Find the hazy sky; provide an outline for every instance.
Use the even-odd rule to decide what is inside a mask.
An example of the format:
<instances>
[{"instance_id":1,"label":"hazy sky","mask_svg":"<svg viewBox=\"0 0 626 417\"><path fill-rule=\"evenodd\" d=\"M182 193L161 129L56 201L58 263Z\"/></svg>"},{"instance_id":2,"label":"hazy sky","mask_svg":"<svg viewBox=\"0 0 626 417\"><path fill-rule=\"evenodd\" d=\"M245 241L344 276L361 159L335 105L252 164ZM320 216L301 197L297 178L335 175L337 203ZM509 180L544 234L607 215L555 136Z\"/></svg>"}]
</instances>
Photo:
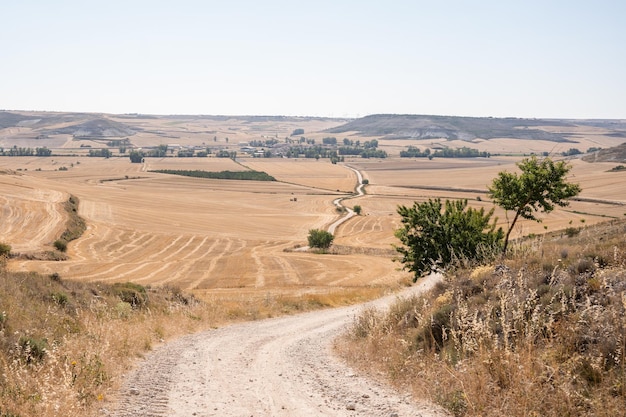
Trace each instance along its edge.
<instances>
[{"instance_id":1,"label":"hazy sky","mask_svg":"<svg viewBox=\"0 0 626 417\"><path fill-rule=\"evenodd\" d=\"M398 113L510 117L626 118L626 0L513 1L420 1L369 0L261 1L57 0L0 0L0 109L170 114L279 115L353 117L376 113Z\"/></svg>"}]
</instances>

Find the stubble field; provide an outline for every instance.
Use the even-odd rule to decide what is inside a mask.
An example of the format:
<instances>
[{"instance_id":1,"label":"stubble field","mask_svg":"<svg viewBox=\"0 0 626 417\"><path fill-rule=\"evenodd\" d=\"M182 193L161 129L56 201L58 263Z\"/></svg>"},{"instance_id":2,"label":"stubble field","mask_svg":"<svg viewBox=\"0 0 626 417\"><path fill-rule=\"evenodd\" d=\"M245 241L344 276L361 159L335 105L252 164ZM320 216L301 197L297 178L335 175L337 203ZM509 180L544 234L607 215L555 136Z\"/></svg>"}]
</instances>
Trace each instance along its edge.
<instances>
[{"instance_id":1,"label":"stubble field","mask_svg":"<svg viewBox=\"0 0 626 417\"><path fill-rule=\"evenodd\" d=\"M309 229L326 227L339 216L331 201L340 196L337 189L352 190L357 178L351 170L323 161L267 161L249 165L276 176L279 182L236 181L197 179L148 172L141 164L132 164L126 159L56 158L54 163L71 167L66 171L53 171L52 161L44 158L3 158L4 169L19 169L14 165L38 167L0 176L0 185L5 213L2 239L12 244L14 252L28 253L48 250L64 229L65 215L60 206L72 193L80 199L79 214L87 220L88 227L83 237L69 244L67 261L12 260L9 265L12 270L58 273L65 279L120 282L130 281L145 285L171 285L201 295L229 292L240 294L276 292L300 294L375 285L390 285L403 277L388 255L374 257L363 254L323 255L289 250L305 244ZM207 158L202 168L209 171L244 169L230 160ZM178 169L180 160L168 158L148 161L149 169ZM190 164L184 169L200 169L198 165Z\"/></svg>"},{"instance_id":2,"label":"stubble field","mask_svg":"<svg viewBox=\"0 0 626 417\"><path fill-rule=\"evenodd\" d=\"M410 278L393 259L394 230L401 225L395 208L431 198L467 198L474 207L492 208L485 193L487 185L502 170L515 171L519 156L466 159L399 159L396 152L405 141L381 141L381 147L392 155L386 159L347 158L344 164L332 165L327 159L238 157L236 162L227 158L146 158L143 164L132 164L128 157L90 158L69 138L64 142L56 139L69 156L41 157L0 157L0 204L3 208L0 240L11 244L15 253L38 253L49 250L65 228L66 215L61 207L71 193L80 199L79 214L87 221L87 230L81 238L69 244L66 261L12 259L8 267L13 270L60 274L64 279L116 282L130 281L146 285L171 285L204 297L281 294L301 294L346 291L362 288L393 286ZM607 172L615 163L588 163L572 159L571 180L582 184L581 198L547 216L543 223L521 222L512 237L582 226L624 216L626 208L625 172ZM138 145L173 142L192 143L184 131L195 131L195 142L235 149L240 141L283 136L300 124L265 123L229 125L230 121L162 122L133 136ZM369 182L365 196L344 200L345 207L360 205L364 212L338 227L335 239L339 254L317 254L293 249L307 244L308 230L327 227L341 216L332 201L340 197L352 197L358 180L354 172L345 165L358 169ZM215 171L255 169L273 175L278 182L197 179L149 172L158 169L174 169ZM534 146L543 152L554 144L507 141L510 152ZM318 120L306 129L314 136L324 136L322 131L333 123ZM597 142L596 132L581 132L585 145ZM500 148L505 141L491 140L480 146ZM501 225L506 226L506 213L497 211Z\"/></svg>"}]
</instances>

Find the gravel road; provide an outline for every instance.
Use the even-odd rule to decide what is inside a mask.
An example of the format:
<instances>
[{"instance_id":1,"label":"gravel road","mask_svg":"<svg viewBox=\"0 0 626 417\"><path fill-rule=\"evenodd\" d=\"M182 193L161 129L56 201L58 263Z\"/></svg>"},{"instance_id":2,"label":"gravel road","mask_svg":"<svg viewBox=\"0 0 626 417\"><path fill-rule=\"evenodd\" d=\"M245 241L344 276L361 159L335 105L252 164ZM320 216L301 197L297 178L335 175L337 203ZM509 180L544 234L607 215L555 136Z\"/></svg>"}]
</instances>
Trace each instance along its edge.
<instances>
[{"instance_id":1,"label":"gravel road","mask_svg":"<svg viewBox=\"0 0 626 417\"><path fill-rule=\"evenodd\" d=\"M405 416L440 417L446 415L430 405L417 403L407 396L396 392L384 385L359 375L334 356L331 350L332 340L347 328L356 314L363 309L361 305L233 325L187 336L164 345L149 354L142 363L126 380L114 409L102 413L114 417L139 416L256 416L371 416L400 417ZM439 277L433 276L408 290L419 293L433 286ZM398 296L378 300L373 304L382 308Z\"/></svg>"}]
</instances>

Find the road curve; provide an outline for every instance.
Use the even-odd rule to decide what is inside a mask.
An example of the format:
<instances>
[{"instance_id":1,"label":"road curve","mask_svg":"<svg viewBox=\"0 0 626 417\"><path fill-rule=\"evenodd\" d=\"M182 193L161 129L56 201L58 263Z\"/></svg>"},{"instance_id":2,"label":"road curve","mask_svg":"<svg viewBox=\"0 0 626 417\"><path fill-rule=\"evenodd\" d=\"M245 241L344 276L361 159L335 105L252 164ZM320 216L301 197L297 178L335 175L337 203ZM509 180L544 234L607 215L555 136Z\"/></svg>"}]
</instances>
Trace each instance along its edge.
<instances>
[{"instance_id":1,"label":"road curve","mask_svg":"<svg viewBox=\"0 0 626 417\"><path fill-rule=\"evenodd\" d=\"M381 384L358 375L332 355L332 340L345 329L364 305L312 312L298 315L238 324L183 337L160 347L147 356L139 368L128 377L120 393L117 406L107 414L115 417L138 416L272 416L337 416L409 416L438 417L446 415L430 405L417 403ZM432 276L406 291L418 293L432 287L440 277ZM392 296L365 305L386 306L398 297Z\"/></svg>"},{"instance_id":2,"label":"road curve","mask_svg":"<svg viewBox=\"0 0 626 417\"><path fill-rule=\"evenodd\" d=\"M342 202L348 199L359 197L364 195L364 188L363 179L362 175L360 171L352 167L347 165L342 165L345 167L355 172L357 179L357 184L355 188L356 195L345 197L341 197L333 200L333 204L338 208L347 210L347 214L333 222L328 228L328 232L334 235L337 227L356 215L356 213L351 209L345 206L343 206Z\"/></svg>"}]
</instances>

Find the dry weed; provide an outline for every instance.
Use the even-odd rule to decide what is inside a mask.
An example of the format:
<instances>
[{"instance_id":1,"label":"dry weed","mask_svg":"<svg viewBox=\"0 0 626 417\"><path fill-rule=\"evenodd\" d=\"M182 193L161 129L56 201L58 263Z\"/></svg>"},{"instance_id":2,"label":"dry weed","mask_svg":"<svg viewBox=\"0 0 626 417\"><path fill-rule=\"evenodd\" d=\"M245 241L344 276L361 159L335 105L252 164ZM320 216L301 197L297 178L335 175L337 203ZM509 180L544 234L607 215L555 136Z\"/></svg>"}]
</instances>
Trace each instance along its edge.
<instances>
[{"instance_id":1,"label":"dry weed","mask_svg":"<svg viewBox=\"0 0 626 417\"><path fill-rule=\"evenodd\" d=\"M427 297L402 301L387 313L368 311L356 319L351 332L342 342L344 356L356 365L371 366L385 374L393 383L411 386L416 395L430 399L445 407L455 416L552 416L573 415L615 416L623 414L626 397L626 355L626 271L623 236L626 226L625 222L613 222L600 226L582 229L576 236L553 235L516 243L517 254L503 264L469 270L457 270Z\"/></svg>"}]
</instances>

